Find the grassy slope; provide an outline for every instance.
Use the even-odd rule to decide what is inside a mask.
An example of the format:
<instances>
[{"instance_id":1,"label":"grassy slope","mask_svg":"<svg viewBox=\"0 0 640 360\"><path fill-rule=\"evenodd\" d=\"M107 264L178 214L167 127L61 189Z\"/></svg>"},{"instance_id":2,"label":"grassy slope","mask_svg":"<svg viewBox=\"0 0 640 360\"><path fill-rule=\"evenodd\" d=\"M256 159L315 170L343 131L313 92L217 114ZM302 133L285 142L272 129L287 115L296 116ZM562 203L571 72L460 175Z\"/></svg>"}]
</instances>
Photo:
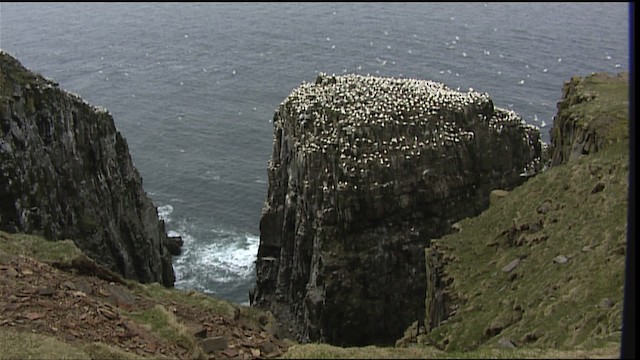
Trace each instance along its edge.
<instances>
[{"instance_id":1,"label":"grassy slope","mask_svg":"<svg viewBox=\"0 0 640 360\"><path fill-rule=\"evenodd\" d=\"M123 280L134 296L138 296L157 305L142 311L120 311L121 318L130 319L149 329L168 344L175 344L189 350L194 358L206 358L197 345L197 340L179 319L162 304L177 303L193 307L204 313L223 317L230 322L241 317L248 325L264 323L264 318L273 320L272 315L258 309L237 305L197 292L166 288L156 283L150 284L141 284L134 281ZM17 331L5 326L0 326L0 359L85 359L89 358L112 359L141 359L142 357L103 342L67 343L48 335ZM15 256L25 256L72 272L76 271L73 264L86 264L89 259L69 240L53 242L37 236L22 234L10 234L0 230L0 265L7 263ZM159 353L153 358L166 358Z\"/></svg>"},{"instance_id":2,"label":"grassy slope","mask_svg":"<svg viewBox=\"0 0 640 360\"><path fill-rule=\"evenodd\" d=\"M588 349L619 342L623 294L626 235L628 157L626 145L620 144L588 158L583 158L571 164L552 168L545 173L531 179L476 218L461 221L462 232L439 239L439 245L455 257L446 270L455 279L451 289L467 301L447 323L433 331L428 337L429 343L445 345L450 350L472 350L481 345L495 345L503 336L520 346L565 349ZM544 226L539 230L516 231L510 242L509 231L512 227L521 228L525 224L533 227L541 222ZM502 268L516 258L522 260L512 272L503 272ZM610 309L602 309L597 306L606 298L614 302ZM565 263L557 263L553 260L562 254L569 260ZM600 182L605 186L602 191L591 193ZM503 328L497 336L492 333L491 327L495 329Z\"/></svg>"}]
</instances>

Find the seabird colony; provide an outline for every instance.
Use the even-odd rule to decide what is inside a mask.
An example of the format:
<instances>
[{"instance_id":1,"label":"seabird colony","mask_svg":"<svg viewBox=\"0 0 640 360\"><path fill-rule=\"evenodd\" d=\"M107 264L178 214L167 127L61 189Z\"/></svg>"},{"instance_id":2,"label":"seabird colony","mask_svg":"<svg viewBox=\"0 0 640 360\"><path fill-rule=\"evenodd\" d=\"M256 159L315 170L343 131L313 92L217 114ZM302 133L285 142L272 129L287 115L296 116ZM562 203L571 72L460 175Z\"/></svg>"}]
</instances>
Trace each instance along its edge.
<instances>
[{"instance_id":1,"label":"seabird colony","mask_svg":"<svg viewBox=\"0 0 640 360\"><path fill-rule=\"evenodd\" d=\"M473 91L463 92L451 90L444 84L428 80L388 78L356 75L331 76L321 73L313 84L304 82L281 103L274 119L276 129L286 128L285 133L292 141L298 162L313 157L324 157L324 173L338 175L336 187L340 191L358 188L359 183L383 187L388 186L384 179L391 180L393 174L397 168L413 162L412 158L423 156L433 151L444 153L443 147L450 147L473 141L476 134L463 126L466 121L459 119L473 113L489 127L489 131L500 133L507 124L534 127L526 124L514 111L494 107L488 94ZM326 192L335 188L330 175L329 183L325 180L320 187ZM374 179L366 177L369 172L377 174ZM370 183L376 179L381 180L382 184ZM526 135L522 141L531 142Z\"/></svg>"}]
</instances>

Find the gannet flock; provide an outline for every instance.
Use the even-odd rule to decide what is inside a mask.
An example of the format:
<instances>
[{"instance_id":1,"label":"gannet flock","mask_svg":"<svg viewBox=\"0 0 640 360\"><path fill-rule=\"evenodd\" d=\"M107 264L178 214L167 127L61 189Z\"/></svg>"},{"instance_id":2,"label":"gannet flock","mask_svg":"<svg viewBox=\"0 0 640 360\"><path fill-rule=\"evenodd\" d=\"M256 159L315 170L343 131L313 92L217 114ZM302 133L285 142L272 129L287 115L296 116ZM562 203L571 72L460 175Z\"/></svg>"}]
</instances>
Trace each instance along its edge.
<instances>
[{"instance_id":1,"label":"gannet flock","mask_svg":"<svg viewBox=\"0 0 640 360\"><path fill-rule=\"evenodd\" d=\"M443 148L458 146L474 141L475 133L471 130L480 128L470 117L476 116L487 127L489 132L501 133L506 126L529 126L513 111L494 107L488 94L474 91L462 92L449 89L446 85L433 81L403 78L391 78L357 75L329 75L321 73L313 83L304 82L281 103L274 117L274 126L277 131L283 129L295 149L295 156L299 159L321 156L326 159L325 173L336 173L338 177L335 187L340 191L357 188L358 183L366 182L368 173L391 173L407 163L415 163L412 159L444 152ZM323 191L330 191L334 189L333 181L320 182ZM533 141L523 131L523 142Z\"/></svg>"}]
</instances>

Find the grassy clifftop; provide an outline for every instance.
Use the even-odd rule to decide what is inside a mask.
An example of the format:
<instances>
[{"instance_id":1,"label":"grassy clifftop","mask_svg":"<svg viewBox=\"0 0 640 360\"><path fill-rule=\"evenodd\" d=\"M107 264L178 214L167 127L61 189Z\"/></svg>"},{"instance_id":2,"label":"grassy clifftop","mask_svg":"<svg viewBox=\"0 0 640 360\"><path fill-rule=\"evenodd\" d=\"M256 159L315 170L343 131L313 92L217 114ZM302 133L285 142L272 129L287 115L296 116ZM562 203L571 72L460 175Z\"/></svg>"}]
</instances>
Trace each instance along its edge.
<instances>
[{"instance_id":1,"label":"grassy clifftop","mask_svg":"<svg viewBox=\"0 0 640 360\"><path fill-rule=\"evenodd\" d=\"M629 105L628 89L629 73L620 73L616 75L604 73L597 73L584 77L575 76L564 84L562 100L558 103L558 111L554 119L554 125L551 131L552 159L554 165L559 165L582 155L594 153L610 145L623 141L628 141L629 135L628 131L629 127L628 111Z\"/></svg>"}]
</instances>

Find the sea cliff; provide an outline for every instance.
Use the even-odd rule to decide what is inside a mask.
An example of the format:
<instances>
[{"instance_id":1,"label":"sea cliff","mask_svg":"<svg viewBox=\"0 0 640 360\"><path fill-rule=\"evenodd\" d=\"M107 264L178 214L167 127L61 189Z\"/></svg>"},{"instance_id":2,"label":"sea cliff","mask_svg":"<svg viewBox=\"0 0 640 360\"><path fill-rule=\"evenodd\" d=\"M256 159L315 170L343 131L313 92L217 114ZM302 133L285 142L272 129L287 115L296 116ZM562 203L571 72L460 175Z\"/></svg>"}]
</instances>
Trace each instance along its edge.
<instances>
[{"instance_id":1,"label":"sea cliff","mask_svg":"<svg viewBox=\"0 0 640 360\"><path fill-rule=\"evenodd\" d=\"M581 156L595 153L608 146L628 138L628 109L627 86L630 77L628 73L609 74L605 73L596 73L589 76L575 76L564 83L561 98L557 105L558 111L554 119L554 125L551 131L551 154L552 165L558 165L576 159Z\"/></svg>"},{"instance_id":2,"label":"sea cliff","mask_svg":"<svg viewBox=\"0 0 640 360\"><path fill-rule=\"evenodd\" d=\"M423 318L425 289L423 249L434 239L453 231L458 220L478 214L488 206L490 191L497 188L512 189L542 169L543 146L538 129L525 123L515 112L495 107L488 94L473 91L459 92L433 81L349 75L333 76L321 74L314 83L303 83L282 102L274 116L274 146L268 169L269 189L260 224L260 243L257 262L257 285L251 296L252 304L273 311L284 329L301 341L322 341L341 345L392 344L412 322Z\"/></svg>"},{"instance_id":3,"label":"sea cliff","mask_svg":"<svg viewBox=\"0 0 640 360\"><path fill-rule=\"evenodd\" d=\"M142 180L132 161L126 140L116 129L111 115L104 109L92 106L78 96L63 90L55 83L23 67L15 58L4 52L0 52L0 227L2 231L40 234L50 240L73 239L78 248L100 264L128 278L144 282L158 282L171 287L175 279L170 253L166 245L172 241L167 236L163 222L159 220L156 208L143 189Z\"/></svg>"},{"instance_id":4,"label":"sea cliff","mask_svg":"<svg viewBox=\"0 0 640 360\"><path fill-rule=\"evenodd\" d=\"M274 151L269 169L270 187L261 224L258 286L252 296L253 303L275 311L284 330L299 331L305 341L317 335L335 343L388 340L394 332L382 333L380 323L396 328L420 311L393 348L373 346L342 348L325 344L296 344L282 337L270 312L228 303L203 294L121 279L115 255L154 263L156 252L134 254L148 243L153 250L167 241L162 223L141 188L142 182L131 162L124 138L115 130L111 115L58 88L57 84L25 69L12 57L0 51L0 314L0 358L177 358L181 359L262 358L614 358L619 357L629 188L628 74L579 76L566 82L552 131L551 153L563 159L541 173L545 150L536 128L525 125L515 113L494 107L486 94L453 92L439 83L397 79L320 76L314 84L304 84L285 100L275 114ZM127 255L90 250L100 240L110 248L127 247ZM143 230L118 236L117 227ZM479 215L455 221L458 216L478 211Z\"/></svg>"}]
</instances>

